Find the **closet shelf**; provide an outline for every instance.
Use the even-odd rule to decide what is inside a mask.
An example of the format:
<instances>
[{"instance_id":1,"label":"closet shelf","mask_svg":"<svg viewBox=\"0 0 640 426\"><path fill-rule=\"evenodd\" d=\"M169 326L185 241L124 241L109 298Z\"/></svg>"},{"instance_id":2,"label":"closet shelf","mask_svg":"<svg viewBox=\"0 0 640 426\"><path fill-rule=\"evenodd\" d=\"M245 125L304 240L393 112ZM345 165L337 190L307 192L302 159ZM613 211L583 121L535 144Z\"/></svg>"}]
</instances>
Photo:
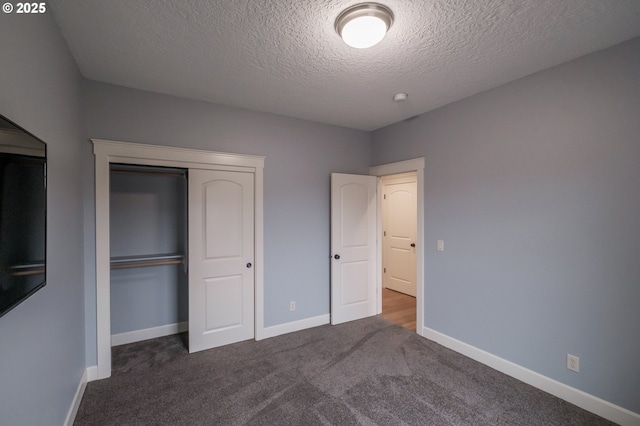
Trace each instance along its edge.
<instances>
[{"instance_id":1,"label":"closet shelf","mask_svg":"<svg viewBox=\"0 0 640 426\"><path fill-rule=\"evenodd\" d=\"M22 276L42 274L45 272L45 266L44 262L34 262L32 263L28 263L16 265L8 267L9 274L13 276Z\"/></svg>"},{"instance_id":2,"label":"closet shelf","mask_svg":"<svg viewBox=\"0 0 640 426\"><path fill-rule=\"evenodd\" d=\"M129 256L111 257L110 264L112 269L120 269L155 266L179 264L184 263L185 255L178 253L173 253L171 254L139 255L135 256Z\"/></svg>"}]
</instances>

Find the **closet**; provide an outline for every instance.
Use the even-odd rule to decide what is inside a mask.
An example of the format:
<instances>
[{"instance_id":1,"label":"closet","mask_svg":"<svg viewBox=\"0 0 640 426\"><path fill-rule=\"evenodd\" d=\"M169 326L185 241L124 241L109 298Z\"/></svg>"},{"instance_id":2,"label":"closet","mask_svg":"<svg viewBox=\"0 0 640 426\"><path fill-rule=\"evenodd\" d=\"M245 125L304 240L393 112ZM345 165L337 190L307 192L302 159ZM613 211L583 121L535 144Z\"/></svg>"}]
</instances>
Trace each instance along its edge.
<instances>
[{"instance_id":1,"label":"closet","mask_svg":"<svg viewBox=\"0 0 640 426\"><path fill-rule=\"evenodd\" d=\"M92 139L95 158L96 302L96 380L111 376L111 343L126 343L188 330L188 351L194 352L252 338L262 338L264 331L263 175L264 157L163 146Z\"/></svg>"},{"instance_id":2,"label":"closet","mask_svg":"<svg viewBox=\"0 0 640 426\"><path fill-rule=\"evenodd\" d=\"M187 247L187 169L133 165L112 163L110 167L110 236L111 334L113 346L179 332L187 330L188 312L188 278L185 255Z\"/></svg>"}]
</instances>

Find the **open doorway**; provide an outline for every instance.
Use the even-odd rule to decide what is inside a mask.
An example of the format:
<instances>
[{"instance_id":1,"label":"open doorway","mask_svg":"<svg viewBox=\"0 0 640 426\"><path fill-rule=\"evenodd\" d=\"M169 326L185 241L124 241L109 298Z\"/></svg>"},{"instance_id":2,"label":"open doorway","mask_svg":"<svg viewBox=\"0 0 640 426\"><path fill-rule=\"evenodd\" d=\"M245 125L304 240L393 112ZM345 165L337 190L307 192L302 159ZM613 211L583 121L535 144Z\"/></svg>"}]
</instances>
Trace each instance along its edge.
<instances>
[{"instance_id":1,"label":"open doorway","mask_svg":"<svg viewBox=\"0 0 640 426\"><path fill-rule=\"evenodd\" d=\"M382 245L382 316L390 321L416 332L416 279L417 203L417 172L410 172L396 175L383 176L380 181L381 199L382 232L380 238Z\"/></svg>"},{"instance_id":2,"label":"open doorway","mask_svg":"<svg viewBox=\"0 0 640 426\"><path fill-rule=\"evenodd\" d=\"M415 297L386 288L382 288L382 317L388 320L412 331L416 332L416 299Z\"/></svg>"},{"instance_id":3,"label":"open doorway","mask_svg":"<svg viewBox=\"0 0 640 426\"><path fill-rule=\"evenodd\" d=\"M411 249L415 257L415 265L404 266L405 276L415 271L415 295L413 296L387 288L383 287L383 243L378 244L378 263L379 267L378 282L378 312L391 320L405 327L416 331L418 335L423 335L424 314L423 310L424 302L423 298L424 290L424 217L424 157L399 162L380 165L370 168L370 175L379 177L378 182L378 234L382 243L383 229L383 210L384 192L383 185L385 178L392 179L404 176L413 176L415 180L415 208L411 208L415 213L415 219L410 219L415 225L415 239L405 241ZM415 243L415 247L410 245Z\"/></svg>"}]
</instances>

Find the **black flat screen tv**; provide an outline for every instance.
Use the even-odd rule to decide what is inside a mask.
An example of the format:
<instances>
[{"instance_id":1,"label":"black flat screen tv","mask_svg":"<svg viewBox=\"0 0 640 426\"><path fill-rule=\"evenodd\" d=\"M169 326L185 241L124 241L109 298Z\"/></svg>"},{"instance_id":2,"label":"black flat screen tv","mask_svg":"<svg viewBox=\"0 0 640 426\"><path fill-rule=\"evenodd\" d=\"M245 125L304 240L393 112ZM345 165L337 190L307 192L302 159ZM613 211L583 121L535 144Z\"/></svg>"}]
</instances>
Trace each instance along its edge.
<instances>
[{"instance_id":1,"label":"black flat screen tv","mask_svg":"<svg viewBox=\"0 0 640 426\"><path fill-rule=\"evenodd\" d=\"M46 144L6 118L0 115L0 318L31 296L46 284Z\"/></svg>"}]
</instances>

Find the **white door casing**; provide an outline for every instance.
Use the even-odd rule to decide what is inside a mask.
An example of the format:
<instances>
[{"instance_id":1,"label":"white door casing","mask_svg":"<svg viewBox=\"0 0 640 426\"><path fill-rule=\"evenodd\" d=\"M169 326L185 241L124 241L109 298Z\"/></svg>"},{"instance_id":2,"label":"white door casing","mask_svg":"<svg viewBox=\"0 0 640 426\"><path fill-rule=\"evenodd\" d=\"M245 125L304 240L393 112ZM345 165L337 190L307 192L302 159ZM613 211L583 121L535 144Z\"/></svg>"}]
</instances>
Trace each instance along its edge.
<instances>
[{"instance_id":1,"label":"white door casing","mask_svg":"<svg viewBox=\"0 0 640 426\"><path fill-rule=\"evenodd\" d=\"M416 297L416 230L417 226L416 209L416 180L415 173L393 176L382 178L382 190L383 196L382 205L383 227L383 287L407 294Z\"/></svg>"},{"instance_id":2,"label":"white door casing","mask_svg":"<svg viewBox=\"0 0 640 426\"><path fill-rule=\"evenodd\" d=\"M255 250L253 267L255 280L255 336L257 340L265 338L264 317L264 293L263 208L264 200L263 189L264 157L223 153L191 149L95 139L92 139L95 158L95 221L96 241L95 246L96 278L96 368L91 370L89 380L102 379L111 376L110 282L110 254L109 181L109 163L118 163L196 169L222 170L253 173L254 177L254 236Z\"/></svg>"},{"instance_id":3,"label":"white door casing","mask_svg":"<svg viewBox=\"0 0 640 426\"><path fill-rule=\"evenodd\" d=\"M420 336L425 336L424 325L424 310L425 302L424 298L425 286L429 285L424 281L424 211L425 201L424 197L425 191L424 173L425 161L423 157L398 162L379 165L370 167L369 171L370 175L380 177L411 172L416 172L417 196L417 208L416 261L416 331ZM382 268L379 267L377 277L377 291L381 293L382 283ZM378 216L377 234L382 235L382 224L381 215ZM377 251L377 257L379 264L382 264L382 245L380 244ZM382 310L382 305L381 294L379 293L377 298L378 300L377 311L379 314ZM381 203L382 197L378 197L378 211L382 211L382 207ZM380 178L378 193L382 194L382 181Z\"/></svg>"},{"instance_id":4,"label":"white door casing","mask_svg":"<svg viewBox=\"0 0 640 426\"><path fill-rule=\"evenodd\" d=\"M336 324L376 315L377 311L376 273L377 269L376 202L377 178L372 176L355 175L332 173L331 180L331 324Z\"/></svg>"},{"instance_id":5,"label":"white door casing","mask_svg":"<svg viewBox=\"0 0 640 426\"><path fill-rule=\"evenodd\" d=\"M254 236L253 173L191 169L188 176L189 188L189 353L195 352L249 339L254 337Z\"/></svg>"}]
</instances>

